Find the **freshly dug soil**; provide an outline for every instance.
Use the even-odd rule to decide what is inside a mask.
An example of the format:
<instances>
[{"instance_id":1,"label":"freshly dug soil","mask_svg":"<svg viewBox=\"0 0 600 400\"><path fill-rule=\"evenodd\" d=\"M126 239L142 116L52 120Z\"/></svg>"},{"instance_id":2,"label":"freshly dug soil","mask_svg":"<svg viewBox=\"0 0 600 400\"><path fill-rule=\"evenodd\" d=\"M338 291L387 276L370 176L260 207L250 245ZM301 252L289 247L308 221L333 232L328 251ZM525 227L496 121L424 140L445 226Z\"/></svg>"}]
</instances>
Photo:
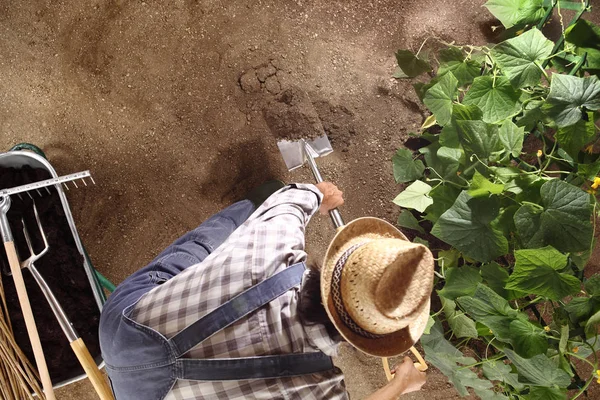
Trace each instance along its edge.
<instances>
[{"instance_id":1,"label":"freshly dug soil","mask_svg":"<svg viewBox=\"0 0 600 400\"><path fill-rule=\"evenodd\" d=\"M308 94L303 90L295 86L284 91L273 101L268 104L264 111L264 118L270 130L278 140L284 139L294 141L302 138L311 139L324 135L325 133L323 126Z\"/></svg>"},{"instance_id":2,"label":"freshly dug soil","mask_svg":"<svg viewBox=\"0 0 600 400\"><path fill-rule=\"evenodd\" d=\"M56 190L52 186L50 195L44 189L42 198L36 192L32 193L50 249L35 265L58 300L94 358L100 355L98 331L100 313L83 266L83 257L78 251ZM22 270L26 287L51 377L54 384L82 374L83 370L80 366L44 295L28 270ZM30 256L23 233L21 218L25 221L35 252L39 253L44 247L34 214L32 200L25 194L21 194L22 200L17 196L11 196L12 204L8 216L20 260L24 260ZM1 277L4 287L15 338L21 348L35 366L35 361L20 308L13 278L5 274L10 270L4 251L0 257ZM0 168L0 188L12 187L45 179L52 178L47 171L25 167L21 169Z\"/></svg>"}]
</instances>

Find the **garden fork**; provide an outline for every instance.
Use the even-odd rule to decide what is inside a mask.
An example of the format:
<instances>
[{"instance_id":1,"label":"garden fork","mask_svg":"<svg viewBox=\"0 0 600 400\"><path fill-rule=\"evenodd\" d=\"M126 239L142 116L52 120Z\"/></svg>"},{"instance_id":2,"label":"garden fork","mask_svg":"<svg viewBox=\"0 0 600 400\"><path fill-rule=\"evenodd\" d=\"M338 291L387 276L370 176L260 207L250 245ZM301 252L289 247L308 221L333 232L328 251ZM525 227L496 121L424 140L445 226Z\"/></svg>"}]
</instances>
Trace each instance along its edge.
<instances>
[{"instance_id":1,"label":"garden fork","mask_svg":"<svg viewBox=\"0 0 600 400\"><path fill-rule=\"evenodd\" d=\"M103 400L113 399L112 392L97 366L88 349L68 318L62 307L47 284L45 280L38 271L34 264L38 260L49 250L49 246L34 200L33 208L39 232L44 244L44 249L40 252L36 254L33 248L31 238L23 219L21 220L23 227L23 231L29 251L30 255L26 260L21 263L21 268L28 268L47 300L60 326L68 340L81 365L85 371L99 397Z\"/></svg>"}]
</instances>

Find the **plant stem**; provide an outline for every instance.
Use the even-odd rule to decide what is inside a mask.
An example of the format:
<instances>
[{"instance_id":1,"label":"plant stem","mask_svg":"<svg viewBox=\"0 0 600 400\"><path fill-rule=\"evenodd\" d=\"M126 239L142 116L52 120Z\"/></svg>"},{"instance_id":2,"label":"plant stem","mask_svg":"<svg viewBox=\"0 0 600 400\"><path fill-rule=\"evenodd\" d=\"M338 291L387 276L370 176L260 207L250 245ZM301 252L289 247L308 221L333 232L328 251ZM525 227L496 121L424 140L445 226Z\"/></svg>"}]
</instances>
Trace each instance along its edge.
<instances>
[{"instance_id":1,"label":"plant stem","mask_svg":"<svg viewBox=\"0 0 600 400\"><path fill-rule=\"evenodd\" d=\"M491 361L496 361L502 359L506 357L505 355L501 355L494 358L482 360L482 361L469 365L458 368L458 370L466 369L467 368L471 368L480 365L484 364Z\"/></svg>"},{"instance_id":2,"label":"plant stem","mask_svg":"<svg viewBox=\"0 0 600 400\"><path fill-rule=\"evenodd\" d=\"M592 367L595 372L597 369L597 365L594 364L585 358L578 355L574 353L570 352L565 352L565 354L569 355L587 363Z\"/></svg>"},{"instance_id":3,"label":"plant stem","mask_svg":"<svg viewBox=\"0 0 600 400\"><path fill-rule=\"evenodd\" d=\"M573 397L572 396L571 400L575 400L585 392L591 383L594 379L594 378L593 374L590 378L577 394Z\"/></svg>"}]
</instances>

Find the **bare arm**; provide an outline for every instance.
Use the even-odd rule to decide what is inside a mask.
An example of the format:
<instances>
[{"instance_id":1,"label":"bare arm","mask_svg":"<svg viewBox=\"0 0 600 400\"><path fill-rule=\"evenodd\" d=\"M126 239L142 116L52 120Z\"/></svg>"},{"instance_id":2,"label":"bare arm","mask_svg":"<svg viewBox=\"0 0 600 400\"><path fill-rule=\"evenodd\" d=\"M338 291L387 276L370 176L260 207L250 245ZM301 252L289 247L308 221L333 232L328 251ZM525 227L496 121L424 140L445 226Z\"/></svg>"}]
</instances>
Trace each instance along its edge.
<instances>
[{"instance_id":1,"label":"bare arm","mask_svg":"<svg viewBox=\"0 0 600 400\"><path fill-rule=\"evenodd\" d=\"M425 383L426 379L426 374L417 370L414 366L412 361L409 357L405 357L402 364L395 368L395 377L385 386L375 392L364 400L397 400L400 395L420 390Z\"/></svg>"}]
</instances>

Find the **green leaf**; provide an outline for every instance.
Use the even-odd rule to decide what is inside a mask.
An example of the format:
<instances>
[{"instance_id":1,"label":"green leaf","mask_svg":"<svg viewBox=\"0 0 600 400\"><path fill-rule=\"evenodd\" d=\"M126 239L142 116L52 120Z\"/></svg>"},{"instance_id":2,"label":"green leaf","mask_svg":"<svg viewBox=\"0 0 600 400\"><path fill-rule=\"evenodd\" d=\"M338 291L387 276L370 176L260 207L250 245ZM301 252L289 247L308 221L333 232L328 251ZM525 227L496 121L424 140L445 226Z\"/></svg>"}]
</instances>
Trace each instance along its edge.
<instances>
[{"instance_id":1,"label":"green leaf","mask_svg":"<svg viewBox=\"0 0 600 400\"><path fill-rule=\"evenodd\" d=\"M567 265L567 256L550 246L538 249L519 250L515 251L516 264L507 284L506 289L516 290L545 297L552 300L560 300L565 297L577 293L580 289L580 280L574 276L558 272Z\"/></svg>"},{"instance_id":2,"label":"green leaf","mask_svg":"<svg viewBox=\"0 0 600 400\"><path fill-rule=\"evenodd\" d=\"M572 299L569 303L565 305L565 311L569 313L569 318L573 323L577 324L588 319L597 311L600 311L600 301L594 298L582 297L577 297Z\"/></svg>"},{"instance_id":3,"label":"green leaf","mask_svg":"<svg viewBox=\"0 0 600 400\"><path fill-rule=\"evenodd\" d=\"M461 191L453 185L446 184L438 186L431 191L430 195L434 202L433 204L426 209L426 213L425 219L435 223L443 213L444 213L453 205Z\"/></svg>"},{"instance_id":4,"label":"green leaf","mask_svg":"<svg viewBox=\"0 0 600 400\"><path fill-rule=\"evenodd\" d=\"M501 150L502 146L499 141L498 129L497 125L489 124L482 121L458 120L456 122L458 129L459 137L469 159L472 154L476 154L481 160L487 160L491 158L493 154Z\"/></svg>"},{"instance_id":5,"label":"green leaf","mask_svg":"<svg viewBox=\"0 0 600 400\"><path fill-rule=\"evenodd\" d=\"M598 335L598 325L600 325L600 311L598 311L590 317L585 326L585 329L586 337L590 338L595 336Z\"/></svg>"},{"instance_id":6,"label":"green leaf","mask_svg":"<svg viewBox=\"0 0 600 400\"><path fill-rule=\"evenodd\" d=\"M567 347L569 336L569 325L567 324L561 326L561 333L559 342L559 346L558 350L561 355L564 354L567 349Z\"/></svg>"},{"instance_id":7,"label":"green leaf","mask_svg":"<svg viewBox=\"0 0 600 400\"><path fill-rule=\"evenodd\" d=\"M443 309L448 323L454 334L457 338L463 338L468 337L473 338L477 338L478 336L474 321L468 317L462 312L456 310L456 306L455 302L440 295Z\"/></svg>"},{"instance_id":8,"label":"green leaf","mask_svg":"<svg viewBox=\"0 0 600 400\"><path fill-rule=\"evenodd\" d=\"M393 201L397 205L406 208L414 209L420 212L424 212L426 208L434 202L428 195L431 190L431 186L421 181L415 181L401 192Z\"/></svg>"},{"instance_id":9,"label":"green leaf","mask_svg":"<svg viewBox=\"0 0 600 400\"><path fill-rule=\"evenodd\" d=\"M584 284L585 290L590 296L596 297L600 297L600 274L596 273L595 274L590 277L590 278L586 280Z\"/></svg>"},{"instance_id":10,"label":"green leaf","mask_svg":"<svg viewBox=\"0 0 600 400\"><path fill-rule=\"evenodd\" d=\"M426 326L423 334L425 335L429 335L431 331L431 329L435 323L435 322L434 318L430 315L428 318Z\"/></svg>"},{"instance_id":11,"label":"green leaf","mask_svg":"<svg viewBox=\"0 0 600 400\"><path fill-rule=\"evenodd\" d=\"M439 217L431 232L435 236L458 249L466 256L480 262L488 262L508 252L508 241L499 230L495 228L492 222L499 214L499 201L496 197L486 198L472 198L468 193L463 191L458 197L452 207Z\"/></svg>"},{"instance_id":12,"label":"green leaf","mask_svg":"<svg viewBox=\"0 0 600 400\"><path fill-rule=\"evenodd\" d=\"M550 387L558 386L559 387L566 387L570 384L571 380L568 374L557 367L546 355L540 354L529 359L523 358L508 348L505 348L504 351L507 356L516 367L521 377L525 378L527 382L535 386Z\"/></svg>"},{"instance_id":13,"label":"green leaf","mask_svg":"<svg viewBox=\"0 0 600 400\"><path fill-rule=\"evenodd\" d=\"M543 0L489 0L484 5L504 26L507 29L519 24L536 22L542 18L544 14L543 4Z\"/></svg>"},{"instance_id":14,"label":"green leaf","mask_svg":"<svg viewBox=\"0 0 600 400\"><path fill-rule=\"evenodd\" d=\"M511 120L506 120L500 127L498 132L500 141L509 155L516 158L520 156L523 147L524 135L524 127L519 127L514 124Z\"/></svg>"},{"instance_id":15,"label":"green leaf","mask_svg":"<svg viewBox=\"0 0 600 400\"><path fill-rule=\"evenodd\" d=\"M580 150L595 137L595 128L593 119L586 121L582 119L572 125L559 128L556 134L556 138L561 147L572 157L576 158ZM587 113L591 116L592 113Z\"/></svg>"},{"instance_id":16,"label":"green leaf","mask_svg":"<svg viewBox=\"0 0 600 400\"><path fill-rule=\"evenodd\" d=\"M438 291L439 295L445 297L446 299L453 300L461 296L469 296L475 293L477 286L482 280L482 279L477 268L468 266L457 268L451 268L446 270L445 284L443 288Z\"/></svg>"},{"instance_id":17,"label":"green leaf","mask_svg":"<svg viewBox=\"0 0 600 400\"><path fill-rule=\"evenodd\" d=\"M503 361L496 360L492 360L487 362L483 364L483 372L485 376L489 379L503 382L510 385L515 389L519 391L524 389L524 385L518 381L518 375L512 372L512 369L510 365L506 365Z\"/></svg>"},{"instance_id":18,"label":"green leaf","mask_svg":"<svg viewBox=\"0 0 600 400\"><path fill-rule=\"evenodd\" d=\"M458 81L450 71L441 77L438 83L437 83L427 91L424 97L423 102L432 112L435 116L438 124L442 126L446 125L450 120L452 113L452 105L457 95Z\"/></svg>"},{"instance_id":19,"label":"green leaf","mask_svg":"<svg viewBox=\"0 0 600 400\"><path fill-rule=\"evenodd\" d=\"M451 71L458 81L458 85L462 87L472 83L474 78L480 75L481 68L481 64L471 59L466 58L462 50L456 47L450 47L440 51L439 57L440 61L440 65L437 72L438 76L441 76Z\"/></svg>"},{"instance_id":20,"label":"green leaf","mask_svg":"<svg viewBox=\"0 0 600 400\"><path fill-rule=\"evenodd\" d=\"M425 95L425 94L429 89L430 88L438 82L439 78L440 77L433 77L428 83L418 82L417 82L412 85L415 90L416 94L422 102Z\"/></svg>"},{"instance_id":21,"label":"green leaf","mask_svg":"<svg viewBox=\"0 0 600 400\"><path fill-rule=\"evenodd\" d=\"M502 71L510 80L513 86L517 88L539 85L542 73L541 70L541 65L546 58L550 56L553 48L553 43L549 40L537 29L533 28L521 35L500 43L493 48L491 52L492 56Z\"/></svg>"},{"instance_id":22,"label":"green leaf","mask_svg":"<svg viewBox=\"0 0 600 400\"><path fill-rule=\"evenodd\" d=\"M421 244L427 247L431 246L430 245L428 241L424 239L419 237L415 237L413 240L414 243Z\"/></svg>"},{"instance_id":23,"label":"green leaf","mask_svg":"<svg viewBox=\"0 0 600 400\"><path fill-rule=\"evenodd\" d=\"M475 388L479 390L483 390L493 387L490 382L479 379L476 374L468 368L461 368L456 364L468 365L476 362L472 357L466 357L448 341L444 337L443 329L441 324L438 320L431 329L430 334L421 336L421 343L425 353L425 359L447 376L458 392L462 396L468 395L467 386Z\"/></svg>"},{"instance_id":24,"label":"green leaf","mask_svg":"<svg viewBox=\"0 0 600 400\"><path fill-rule=\"evenodd\" d=\"M538 387L532 387L528 396L524 399L531 400L541 400L539 399L548 400L567 400L566 388L546 387Z\"/></svg>"},{"instance_id":25,"label":"green leaf","mask_svg":"<svg viewBox=\"0 0 600 400\"><path fill-rule=\"evenodd\" d=\"M461 153L459 149L453 149L445 147L440 147L439 143L432 143L431 145L418 149L424 156L428 168L432 169L432 177L436 178L440 178L444 180L455 181L457 178L456 173L459 169Z\"/></svg>"},{"instance_id":26,"label":"green leaf","mask_svg":"<svg viewBox=\"0 0 600 400\"><path fill-rule=\"evenodd\" d=\"M431 114L433 115L429 115L424 121L420 129L423 131L433 126L437 123L435 115Z\"/></svg>"},{"instance_id":27,"label":"green leaf","mask_svg":"<svg viewBox=\"0 0 600 400\"><path fill-rule=\"evenodd\" d=\"M565 39L567 43L575 48L575 53L581 56L586 54L586 61L584 65L586 69L600 69L600 28L589 21L581 19L572 25L565 30Z\"/></svg>"},{"instance_id":28,"label":"green leaf","mask_svg":"<svg viewBox=\"0 0 600 400\"><path fill-rule=\"evenodd\" d=\"M481 266L480 271L482 277L486 282L488 286L498 294L504 298L508 298L508 291L504 288L509 278L509 273L496 262L490 262L492 263L485 264Z\"/></svg>"},{"instance_id":29,"label":"green leaf","mask_svg":"<svg viewBox=\"0 0 600 400\"><path fill-rule=\"evenodd\" d=\"M460 257L460 253L455 249L451 249L447 250L440 250L438 253L438 266L443 264L444 268L457 268Z\"/></svg>"},{"instance_id":30,"label":"green leaf","mask_svg":"<svg viewBox=\"0 0 600 400\"><path fill-rule=\"evenodd\" d=\"M594 76L582 78L567 75L557 74L553 74L551 80L551 85L550 92L544 105L543 109L549 117L553 119L558 127L561 128L576 124L582 117L582 108L589 110L598 110L600 107L600 81Z\"/></svg>"},{"instance_id":31,"label":"green leaf","mask_svg":"<svg viewBox=\"0 0 600 400\"><path fill-rule=\"evenodd\" d=\"M506 396L500 393L496 392L492 389L486 390L476 389L474 390L476 395L482 400L508 400L510 399Z\"/></svg>"},{"instance_id":32,"label":"green leaf","mask_svg":"<svg viewBox=\"0 0 600 400\"><path fill-rule=\"evenodd\" d=\"M591 221L591 207L589 201L589 195L579 188L558 179L553 179L544 183L540 188L541 201L543 208L529 204L525 204L515 213L514 220L523 246L527 248L537 248L550 245L562 252L586 251L590 246L593 238L593 231Z\"/></svg>"},{"instance_id":33,"label":"green leaf","mask_svg":"<svg viewBox=\"0 0 600 400\"><path fill-rule=\"evenodd\" d=\"M584 178L584 179L592 181L600 172L600 160L587 164L577 164L577 174Z\"/></svg>"},{"instance_id":34,"label":"green leaf","mask_svg":"<svg viewBox=\"0 0 600 400\"><path fill-rule=\"evenodd\" d=\"M520 108L519 101L520 93L514 89L509 80L503 76L491 77L493 76L482 76L474 79L473 84L463 99L464 105L477 105L483 113L483 121L490 123L495 123L517 114Z\"/></svg>"},{"instance_id":35,"label":"green leaf","mask_svg":"<svg viewBox=\"0 0 600 400\"><path fill-rule=\"evenodd\" d=\"M398 65L406 76L413 78L423 73L431 71L432 69L429 63L426 61L417 57L413 53L408 50L397 50L396 57Z\"/></svg>"},{"instance_id":36,"label":"green leaf","mask_svg":"<svg viewBox=\"0 0 600 400\"><path fill-rule=\"evenodd\" d=\"M510 328L511 340L514 349L521 357L530 358L539 354L545 354L548 349L548 340L546 339L544 330L527 321L519 320L515 320L510 323Z\"/></svg>"},{"instance_id":37,"label":"green leaf","mask_svg":"<svg viewBox=\"0 0 600 400\"><path fill-rule=\"evenodd\" d=\"M398 226L406 228L415 230L421 233L425 233L424 229L420 226L418 221L410 211L406 210L402 210L398 218L397 222Z\"/></svg>"},{"instance_id":38,"label":"green leaf","mask_svg":"<svg viewBox=\"0 0 600 400\"><path fill-rule=\"evenodd\" d=\"M395 155L392 157L394 177L397 183L402 183L415 180L421 178L425 169L425 167L422 161L413 159L413 155L411 151L406 149L398 149Z\"/></svg>"},{"instance_id":39,"label":"green leaf","mask_svg":"<svg viewBox=\"0 0 600 400\"><path fill-rule=\"evenodd\" d=\"M491 194L501 194L504 190L504 184L496 184L491 182L477 171L476 171L473 177L468 190L468 194L473 197L477 197L488 196Z\"/></svg>"},{"instance_id":40,"label":"green leaf","mask_svg":"<svg viewBox=\"0 0 600 400\"><path fill-rule=\"evenodd\" d=\"M507 300L500 296L490 288L482 284L478 284L477 288L473 296L465 296L457 298L456 301L461 308L472 318L476 321L485 325L491 330L498 340L511 343L510 323L517 318L527 320L527 316L511 308Z\"/></svg>"}]
</instances>

